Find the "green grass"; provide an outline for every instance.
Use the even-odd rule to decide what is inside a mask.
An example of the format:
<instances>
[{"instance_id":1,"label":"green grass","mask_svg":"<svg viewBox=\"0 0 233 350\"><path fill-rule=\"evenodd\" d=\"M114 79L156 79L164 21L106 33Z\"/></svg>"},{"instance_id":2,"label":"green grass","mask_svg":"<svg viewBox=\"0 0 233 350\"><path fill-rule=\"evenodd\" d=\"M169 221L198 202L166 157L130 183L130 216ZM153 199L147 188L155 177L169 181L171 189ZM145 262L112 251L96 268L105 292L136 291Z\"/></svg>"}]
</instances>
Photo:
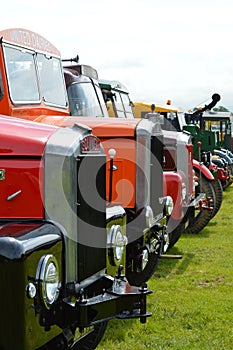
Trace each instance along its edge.
<instances>
[{"instance_id":1,"label":"green grass","mask_svg":"<svg viewBox=\"0 0 233 350\"><path fill-rule=\"evenodd\" d=\"M227 350L233 350L233 212L233 185L224 192L224 198L221 209L204 230L196 235L183 235L170 252L174 254L180 254L184 257L179 260L165 259L161 261L155 274L148 283L149 288L153 290L153 294L148 296L148 309L153 315L148 319L146 324L140 324L139 320L111 320L105 334L97 350L142 350L146 349L157 350L177 349L188 350L216 350L220 349Z\"/></svg>"}]
</instances>

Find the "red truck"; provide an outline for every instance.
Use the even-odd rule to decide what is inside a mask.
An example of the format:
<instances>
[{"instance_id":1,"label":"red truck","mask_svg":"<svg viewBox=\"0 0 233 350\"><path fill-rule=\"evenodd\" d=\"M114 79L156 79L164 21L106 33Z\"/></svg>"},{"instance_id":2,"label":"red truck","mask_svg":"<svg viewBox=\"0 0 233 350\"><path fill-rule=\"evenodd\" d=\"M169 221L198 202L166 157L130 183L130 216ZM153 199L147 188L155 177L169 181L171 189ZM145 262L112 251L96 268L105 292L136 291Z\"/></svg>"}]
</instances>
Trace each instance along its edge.
<instances>
[{"instance_id":1,"label":"red truck","mask_svg":"<svg viewBox=\"0 0 233 350\"><path fill-rule=\"evenodd\" d=\"M0 32L0 152L1 156L0 177L1 202L0 217L0 306L1 312L0 335L0 350L13 350L95 349L102 337L109 319L116 318L122 319L139 318L144 323L149 315L146 304L149 291L144 283L140 288L130 285L125 276L126 266L126 211L120 204L106 203L106 183L107 161L104 149L99 140L86 125L76 122L72 127L62 128L55 126L36 123L30 120L47 115L59 117L70 115L60 56L56 48L44 38L35 33L22 29L12 29ZM145 220L149 221L151 217L145 212Z\"/></svg>"}]
</instances>

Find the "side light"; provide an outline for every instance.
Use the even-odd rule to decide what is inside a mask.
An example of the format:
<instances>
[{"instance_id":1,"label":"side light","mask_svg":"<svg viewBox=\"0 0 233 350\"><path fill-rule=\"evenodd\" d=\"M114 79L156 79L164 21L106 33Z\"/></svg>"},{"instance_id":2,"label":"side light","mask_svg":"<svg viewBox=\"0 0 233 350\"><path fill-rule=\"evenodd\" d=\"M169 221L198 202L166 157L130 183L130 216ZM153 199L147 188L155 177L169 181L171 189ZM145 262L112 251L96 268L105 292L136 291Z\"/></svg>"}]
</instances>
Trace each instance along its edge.
<instances>
[{"instance_id":1,"label":"side light","mask_svg":"<svg viewBox=\"0 0 233 350\"><path fill-rule=\"evenodd\" d=\"M37 293L36 288L36 286L31 282L27 285L26 290L26 291L28 298L33 299L36 295L36 291Z\"/></svg>"},{"instance_id":2,"label":"side light","mask_svg":"<svg viewBox=\"0 0 233 350\"><path fill-rule=\"evenodd\" d=\"M54 255L49 254L47 255L42 256L39 262L37 270L36 278L38 282L40 295L41 299L45 306L49 309L52 304L56 301L59 295L59 290L61 282L59 277L59 273L58 264L56 259Z\"/></svg>"},{"instance_id":3,"label":"side light","mask_svg":"<svg viewBox=\"0 0 233 350\"><path fill-rule=\"evenodd\" d=\"M172 197L168 196L166 198L165 208L166 212L166 215L170 216L172 213L174 207L174 203Z\"/></svg>"}]
</instances>

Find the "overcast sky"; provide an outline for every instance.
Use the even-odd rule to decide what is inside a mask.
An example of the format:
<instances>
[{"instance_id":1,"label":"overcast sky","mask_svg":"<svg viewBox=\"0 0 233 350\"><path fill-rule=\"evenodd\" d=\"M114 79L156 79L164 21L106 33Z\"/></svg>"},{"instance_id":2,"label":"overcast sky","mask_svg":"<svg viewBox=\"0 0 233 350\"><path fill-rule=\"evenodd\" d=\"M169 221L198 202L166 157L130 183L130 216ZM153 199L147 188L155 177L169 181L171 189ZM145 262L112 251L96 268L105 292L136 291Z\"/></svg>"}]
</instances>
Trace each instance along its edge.
<instances>
[{"instance_id":1,"label":"overcast sky","mask_svg":"<svg viewBox=\"0 0 233 350\"><path fill-rule=\"evenodd\" d=\"M100 78L118 80L128 88L132 100L140 100L163 103L168 99L172 100L173 104L181 106L186 110L209 101L213 93L218 93L222 96L218 106L222 105L233 111L233 0L194 0L114 0L41 0L36 2L31 0L10 0L4 2L1 7L1 23L0 30L16 27L20 27L34 31L43 36L55 45L60 51L63 58L69 58L79 55L81 63L89 64L97 69Z\"/></svg>"}]
</instances>

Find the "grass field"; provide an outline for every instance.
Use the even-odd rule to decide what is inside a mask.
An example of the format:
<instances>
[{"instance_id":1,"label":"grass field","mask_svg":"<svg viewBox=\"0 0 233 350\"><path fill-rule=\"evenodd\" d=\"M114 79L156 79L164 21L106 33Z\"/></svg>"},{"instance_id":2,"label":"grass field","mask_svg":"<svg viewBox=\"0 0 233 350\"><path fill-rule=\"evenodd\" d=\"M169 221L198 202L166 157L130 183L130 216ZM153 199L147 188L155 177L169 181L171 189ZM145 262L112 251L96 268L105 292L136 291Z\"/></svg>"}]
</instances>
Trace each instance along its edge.
<instances>
[{"instance_id":1,"label":"grass field","mask_svg":"<svg viewBox=\"0 0 233 350\"><path fill-rule=\"evenodd\" d=\"M204 230L196 235L183 235L173 248L170 253L181 254L183 259L177 260L165 259L161 260L156 273L148 283L149 288L154 291L148 298L148 309L154 314L148 320L146 324L140 324L139 320L129 320L125 321L117 320L110 321L104 337L97 348L99 350L141 350L145 349L158 350L162 349L203 350L233 350L233 345L233 184L224 193L224 198L220 210Z\"/></svg>"}]
</instances>

